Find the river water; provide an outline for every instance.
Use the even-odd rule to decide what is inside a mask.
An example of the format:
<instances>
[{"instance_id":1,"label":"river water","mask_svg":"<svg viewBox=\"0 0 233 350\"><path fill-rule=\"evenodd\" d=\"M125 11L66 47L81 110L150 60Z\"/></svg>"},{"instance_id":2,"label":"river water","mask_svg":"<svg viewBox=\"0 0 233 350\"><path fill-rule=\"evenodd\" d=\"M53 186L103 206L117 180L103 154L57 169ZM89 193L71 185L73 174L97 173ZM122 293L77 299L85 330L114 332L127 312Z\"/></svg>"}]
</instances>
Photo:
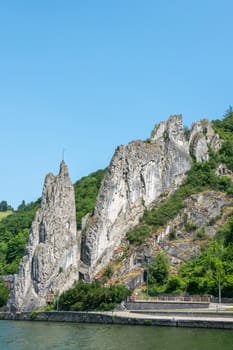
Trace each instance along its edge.
<instances>
[{"instance_id":1,"label":"river water","mask_svg":"<svg viewBox=\"0 0 233 350\"><path fill-rule=\"evenodd\" d=\"M190 350L233 350L233 332L229 330L219 330L197 329L186 328L164 327L116 325L64 323L38 322L14 321L0 321L0 350L45 350L56 349L97 350Z\"/></svg>"}]
</instances>

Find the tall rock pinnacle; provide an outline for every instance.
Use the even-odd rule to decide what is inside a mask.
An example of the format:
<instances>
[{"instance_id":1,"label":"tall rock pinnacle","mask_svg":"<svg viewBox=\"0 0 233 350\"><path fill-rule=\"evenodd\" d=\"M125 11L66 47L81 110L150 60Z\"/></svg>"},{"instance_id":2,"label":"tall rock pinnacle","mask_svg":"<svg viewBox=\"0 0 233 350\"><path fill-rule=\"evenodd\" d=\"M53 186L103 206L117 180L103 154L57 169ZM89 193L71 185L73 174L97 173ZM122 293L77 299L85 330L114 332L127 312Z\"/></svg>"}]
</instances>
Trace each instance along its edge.
<instances>
[{"instance_id":1,"label":"tall rock pinnacle","mask_svg":"<svg viewBox=\"0 0 233 350\"><path fill-rule=\"evenodd\" d=\"M71 287L74 281L78 279L80 240L77 236L75 203L74 190L70 180L66 164L62 161L60 165L60 171L57 177L50 173L45 178L42 196L41 207L36 214L30 230L28 242L25 255L20 263L19 272L15 277L14 288L11 294L10 301L11 305L19 310L21 309L28 310L46 306L46 298L49 293L57 294Z\"/></svg>"}]
</instances>

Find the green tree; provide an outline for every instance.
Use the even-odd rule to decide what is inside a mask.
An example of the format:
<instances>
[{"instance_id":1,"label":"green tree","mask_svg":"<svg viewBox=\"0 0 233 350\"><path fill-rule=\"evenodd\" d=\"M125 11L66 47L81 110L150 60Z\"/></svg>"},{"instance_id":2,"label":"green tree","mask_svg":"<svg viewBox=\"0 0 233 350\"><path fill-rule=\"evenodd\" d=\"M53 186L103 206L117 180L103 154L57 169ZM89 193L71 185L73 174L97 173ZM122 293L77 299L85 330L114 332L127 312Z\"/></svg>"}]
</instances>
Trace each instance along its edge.
<instances>
[{"instance_id":1,"label":"green tree","mask_svg":"<svg viewBox=\"0 0 233 350\"><path fill-rule=\"evenodd\" d=\"M170 276L167 281L164 291L166 293L174 293L178 294L184 291L185 287L185 284L182 278L178 276Z\"/></svg>"},{"instance_id":2,"label":"green tree","mask_svg":"<svg viewBox=\"0 0 233 350\"><path fill-rule=\"evenodd\" d=\"M0 212L4 212L9 210L12 211L13 211L13 207L8 204L7 201L4 200L0 202Z\"/></svg>"},{"instance_id":3,"label":"green tree","mask_svg":"<svg viewBox=\"0 0 233 350\"><path fill-rule=\"evenodd\" d=\"M2 280L0 280L0 307L4 306L5 305L6 305L8 299L9 291L7 287L6 288Z\"/></svg>"},{"instance_id":4,"label":"green tree","mask_svg":"<svg viewBox=\"0 0 233 350\"><path fill-rule=\"evenodd\" d=\"M159 252L152 260L148 265L148 282L150 285L155 284L160 286L166 283L169 273L169 260L167 256L164 252Z\"/></svg>"},{"instance_id":5,"label":"green tree","mask_svg":"<svg viewBox=\"0 0 233 350\"><path fill-rule=\"evenodd\" d=\"M185 281L186 287L186 291L190 294L209 294L217 296L218 292L218 285L219 273L223 277L225 273L224 271L222 259L223 251L221 243L214 240L210 244L199 257L190 260L181 266L179 272L179 276Z\"/></svg>"},{"instance_id":6,"label":"green tree","mask_svg":"<svg viewBox=\"0 0 233 350\"><path fill-rule=\"evenodd\" d=\"M19 205L17 209L18 211L22 211L22 210L26 209L26 204L25 200L22 200L21 204Z\"/></svg>"}]
</instances>

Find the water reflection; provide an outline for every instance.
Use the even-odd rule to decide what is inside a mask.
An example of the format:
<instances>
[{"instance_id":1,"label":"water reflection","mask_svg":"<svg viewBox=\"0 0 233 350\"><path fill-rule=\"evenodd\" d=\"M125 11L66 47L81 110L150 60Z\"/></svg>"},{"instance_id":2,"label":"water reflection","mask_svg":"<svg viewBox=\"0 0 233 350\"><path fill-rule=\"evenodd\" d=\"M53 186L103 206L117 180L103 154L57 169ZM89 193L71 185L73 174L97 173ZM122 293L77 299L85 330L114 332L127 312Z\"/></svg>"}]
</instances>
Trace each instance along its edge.
<instances>
[{"instance_id":1,"label":"water reflection","mask_svg":"<svg viewBox=\"0 0 233 350\"><path fill-rule=\"evenodd\" d=\"M105 325L85 324L63 323L40 322L0 321L0 339L1 349L6 350L48 350L52 349L105 350L157 350L220 350L232 350L233 336L233 331L177 328L170 327L160 327Z\"/></svg>"}]
</instances>

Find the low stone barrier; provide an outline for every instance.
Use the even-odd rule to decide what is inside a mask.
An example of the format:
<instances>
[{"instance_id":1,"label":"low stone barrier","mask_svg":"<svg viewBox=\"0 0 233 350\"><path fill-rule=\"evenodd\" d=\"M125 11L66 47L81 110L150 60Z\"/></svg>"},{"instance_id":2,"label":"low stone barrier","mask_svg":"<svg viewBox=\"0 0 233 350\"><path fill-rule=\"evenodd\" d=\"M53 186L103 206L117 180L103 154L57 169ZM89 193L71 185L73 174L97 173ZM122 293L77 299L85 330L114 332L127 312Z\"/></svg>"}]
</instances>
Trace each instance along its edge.
<instances>
[{"instance_id":1,"label":"low stone barrier","mask_svg":"<svg viewBox=\"0 0 233 350\"><path fill-rule=\"evenodd\" d=\"M130 317L126 311L125 317L116 315L115 313L106 313L84 312L65 312L61 311L59 312L19 312L14 314L12 313L0 313L0 320L5 320L38 321L61 322L93 323L106 324L137 325L152 326L164 326L181 327L206 328L233 329L233 318L230 320L219 320L215 319L211 320L189 318L191 319L178 319L174 316L157 318L153 318L148 315L144 315L144 317Z\"/></svg>"}]
</instances>

